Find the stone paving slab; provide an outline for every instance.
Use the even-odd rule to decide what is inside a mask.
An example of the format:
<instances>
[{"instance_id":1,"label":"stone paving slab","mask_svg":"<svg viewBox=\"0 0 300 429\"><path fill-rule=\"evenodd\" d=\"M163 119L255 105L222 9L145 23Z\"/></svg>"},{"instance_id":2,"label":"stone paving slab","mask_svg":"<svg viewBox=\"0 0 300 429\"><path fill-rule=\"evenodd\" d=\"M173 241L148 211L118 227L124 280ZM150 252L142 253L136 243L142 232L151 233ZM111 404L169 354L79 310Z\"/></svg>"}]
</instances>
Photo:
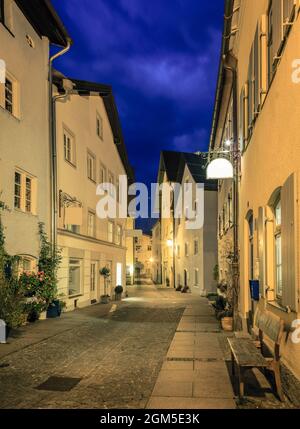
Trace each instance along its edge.
<instances>
[{"instance_id":1,"label":"stone paving slab","mask_svg":"<svg viewBox=\"0 0 300 429\"><path fill-rule=\"evenodd\" d=\"M171 408L188 409L199 408L207 409L211 408L228 409L236 408L235 398L220 341L220 327L211 309L202 298L201 303L192 303L187 306L178 325L177 330L171 343L164 363L158 377L150 400L146 407L150 409L162 409Z\"/></svg>"},{"instance_id":2,"label":"stone paving slab","mask_svg":"<svg viewBox=\"0 0 300 429\"><path fill-rule=\"evenodd\" d=\"M231 399L198 398L172 397L151 397L151 398L147 405L147 409L172 409L189 410L196 409L194 410L203 409L235 409L236 407L235 401Z\"/></svg>"}]
</instances>

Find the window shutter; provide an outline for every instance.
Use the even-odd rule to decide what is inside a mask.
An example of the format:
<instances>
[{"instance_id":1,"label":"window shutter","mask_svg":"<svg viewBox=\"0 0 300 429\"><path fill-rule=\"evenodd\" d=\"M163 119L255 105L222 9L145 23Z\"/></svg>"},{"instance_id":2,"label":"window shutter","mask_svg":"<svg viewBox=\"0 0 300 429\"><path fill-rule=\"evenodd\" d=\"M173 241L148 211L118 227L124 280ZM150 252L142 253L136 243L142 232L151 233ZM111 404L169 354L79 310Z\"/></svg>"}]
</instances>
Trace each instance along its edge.
<instances>
[{"instance_id":1,"label":"window shutter","mask_svg":"<svg viewBox=\"0 0 300 429\"><path fill-rule=\"evenodd\" d=\"M296 227L295 222L296 218L295 214L297 202L296 201L296 187L295 174L292 174L285 183L282 189L281 195L282 217L281 233L282 235L282 273L283 289L282 304L285 306L289 306L293 311L297 311L297 296L296 267Z\"/></svg>"},{"instance_id":2,"label":"window shutter","mask_svg":"<svg viewBox=\"0 0 300 429\"><path fill-rule=\"evenodd\" d=\"M267 62L268 57L267 36L268 20L267 15L263 15L261 19L260 32L260 106L262 106L264 102L266 95L268 87L268 60Z\"/></svg>"},{"instance_id":3,"label":"window shutter","mask_svg":"<svg viewBox=\"0 0 300 429\"><path fill-rule=\"evenodd\" d=\"M273 12L272 16L273 30L273 65L275 61L276 63L276 57L278 57L280 53L280 51L281 43L283 39L283 3L287 0L272 0L272 4Z\"/></svg>"},{"instance_id":4,"label":"window shutter","mask_svg":"<svg viewBox=\"0 0 300 429\"><path fill-rule=\"evenodd\" d=\"M259 279L260 295L264 297L265 295L265 208L263 207L259 207L258 220L258 246L259 268Z\"/></svg>"},{"instance_id":5,"label":"window shutter","mask_svg":"<svg viewBox=\"0 0 300 429\"><path fill-rule=\"evenodd\" d=\"M239 116L240 114L239 119L240 128L239 132L240 138L240 149L242 152L245 148L244 143L244 105L245 91L245 87L243 87L240 94Z\"/></svg>"},{"instance_id":6,"label":"window shutter","mask_svg":"<svg viewBox=\"0 0 300 429\"><path fill-rule=\"evenodd\" d=\"M260 102L260 85L259 60L260 56L259 31L259 26L257 26L255 36L253 48L253 81L254 89L253 87L254 97L254 118L256 117L259 112Z\"/></svg>"},{"instance_id":7,"label":"window shutter","mask_svg":"<svg viewBox=\"0 0 300 429\"><path fill-rule=\"evenodd\" d=\"M250 132L251 134L251 130L253 119L253 47L252 47L250 55L248 73L248 127L249 131L248 136Z\"/></svg>"},{"instance_id":8,"label":"window shutter","mask_svg":"<svg viewBox=\"0 0 300 429\"><path fill-rule=\"evenodd\" d=\"M291 23L292 21L292 14L294 9L295 3L296 5L296 0L283 0L283 23L286 24ZM288 25L284 25L284 32L288 30Z\"/></svg>"}]
</instances>

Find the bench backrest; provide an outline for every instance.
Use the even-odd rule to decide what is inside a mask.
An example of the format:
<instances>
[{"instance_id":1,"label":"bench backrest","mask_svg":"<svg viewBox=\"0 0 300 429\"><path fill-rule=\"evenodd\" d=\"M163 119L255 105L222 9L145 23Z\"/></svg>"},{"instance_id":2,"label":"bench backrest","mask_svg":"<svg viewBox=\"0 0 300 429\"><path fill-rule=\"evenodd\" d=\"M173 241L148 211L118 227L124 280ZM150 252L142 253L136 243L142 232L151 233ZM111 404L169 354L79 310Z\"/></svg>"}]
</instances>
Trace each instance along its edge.
<instances>
[{"instance_id":1,"label":"bench backrest","mask_svg":"<svg viewBox=\"0 0 300 429\"><path fill-rule=\"evenodd\" d=\"M255 326L265 335L271 339L274 343L280 345L280 344L284 330L284 321L277 316L268 311L262 311L258 308L256 309L254 320Z\"/></svg>"}]
</instances>

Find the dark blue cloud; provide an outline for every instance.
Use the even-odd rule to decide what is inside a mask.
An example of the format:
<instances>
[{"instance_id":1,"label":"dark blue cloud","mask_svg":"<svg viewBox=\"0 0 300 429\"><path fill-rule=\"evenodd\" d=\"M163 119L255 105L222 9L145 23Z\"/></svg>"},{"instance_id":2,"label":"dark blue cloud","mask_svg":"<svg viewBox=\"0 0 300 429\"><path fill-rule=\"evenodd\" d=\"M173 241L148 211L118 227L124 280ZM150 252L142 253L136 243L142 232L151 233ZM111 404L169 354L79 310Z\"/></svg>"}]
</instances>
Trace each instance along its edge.
<instances>
[{"instance_id":1,"label":"dark blue cloud","mask_svg":"<svg viewBox=\"0 0 300 429\"><path fill-rule=\"evenodd\" d=\"M52 0L55 6L74 40L74 44L70 52L56 63L56 67L66 74L83 79L112 84L117 102L125 138L131 162L135 168L137 180L149 183L156 178L160 149L191 151L207 150L219 58L224 0L205 1L191 0Z\"/></svg>"}]
</instances>

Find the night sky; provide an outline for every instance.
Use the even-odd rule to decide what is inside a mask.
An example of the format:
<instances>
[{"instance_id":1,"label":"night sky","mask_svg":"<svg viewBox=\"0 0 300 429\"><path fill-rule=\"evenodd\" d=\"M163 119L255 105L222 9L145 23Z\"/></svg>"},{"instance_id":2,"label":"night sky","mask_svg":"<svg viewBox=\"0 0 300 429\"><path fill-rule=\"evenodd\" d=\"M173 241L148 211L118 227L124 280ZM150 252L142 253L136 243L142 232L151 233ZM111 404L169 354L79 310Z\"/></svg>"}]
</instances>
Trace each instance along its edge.
<instances>
[{"instance_id":1,"label":"night sky","mask_svg":"<svg viewBox=\"0 0 300 429\"><path fill-rule=\"evenodd\" d=\"M136 180L149 184L156 181L160 150L195 151L206 150L208 146L221 43L221 34L223 22L224 0L62 0L53 0L54 5L70 34L74 43L69 53L55 62L55 67L69 76L112 85L118 108L130 161L135 170Z\"/></svg>"}]
</instances>

